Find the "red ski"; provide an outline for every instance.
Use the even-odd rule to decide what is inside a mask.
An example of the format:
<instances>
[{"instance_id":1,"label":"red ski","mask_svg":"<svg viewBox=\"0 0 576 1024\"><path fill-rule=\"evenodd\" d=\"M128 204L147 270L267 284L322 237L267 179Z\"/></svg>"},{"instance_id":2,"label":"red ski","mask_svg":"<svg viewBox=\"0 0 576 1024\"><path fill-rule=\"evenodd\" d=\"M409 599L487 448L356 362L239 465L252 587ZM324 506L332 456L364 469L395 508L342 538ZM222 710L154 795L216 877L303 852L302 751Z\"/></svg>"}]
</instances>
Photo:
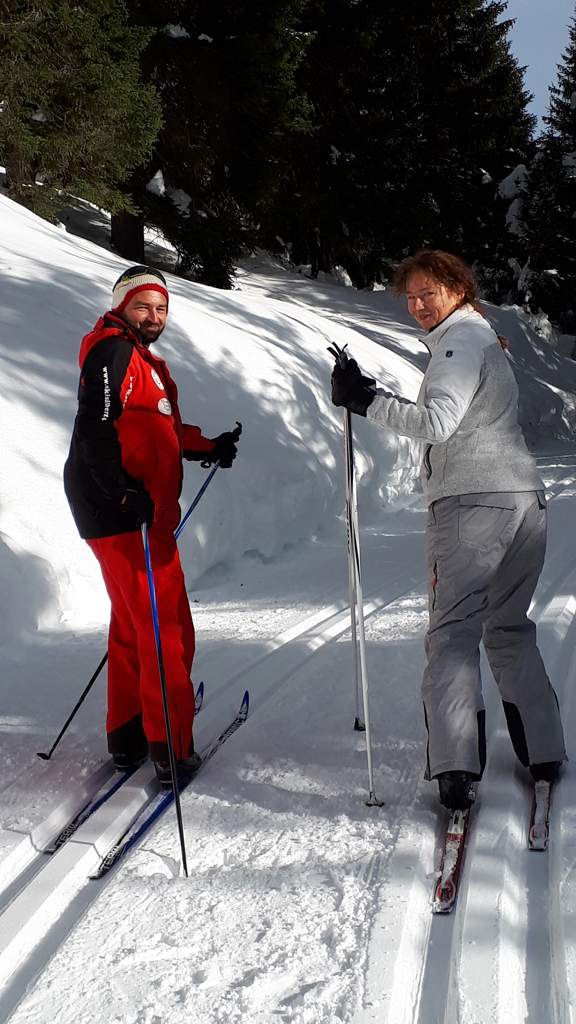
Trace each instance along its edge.
<instances>
[{"instance_id":1,"label":"red ski","mask_svg":"<svg viewBox=\"0 0 576 1024\"><path fill-rule=\"evenodd\" d=\"M435 891L432 907L433 914L445 914L451 912L457 897L458 885L464 852L469 820L469 810L454 810L451 815L447 828L440 872Z\"/></svg>"}]
</instances>

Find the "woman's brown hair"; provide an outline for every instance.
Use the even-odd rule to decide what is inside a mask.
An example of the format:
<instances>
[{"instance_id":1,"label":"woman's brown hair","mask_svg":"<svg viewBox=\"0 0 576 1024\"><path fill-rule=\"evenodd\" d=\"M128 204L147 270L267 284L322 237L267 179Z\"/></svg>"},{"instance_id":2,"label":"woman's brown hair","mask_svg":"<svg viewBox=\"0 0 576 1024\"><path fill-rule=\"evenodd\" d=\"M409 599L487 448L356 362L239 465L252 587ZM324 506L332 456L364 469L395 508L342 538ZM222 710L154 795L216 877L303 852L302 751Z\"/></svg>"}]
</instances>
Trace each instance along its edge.
<instances>
[{"instance_id":1,"label":"woman's brown hair","mask_svg":"<svg viewBox=\"0 0 576 1024\"><path fill-rule=\"evenodd\" d=\"M409 277L416 272L421 272L428 275L452 291L464 293L460 305L470 305L483 316L485 315L480 306L477 293L478 289L473 270L462 260L453 254L440 250L432 250L424 249L419 251L414 255L403 260L395 271L392 282L393 289L398 294L405 294ZM507 339L497 334L502 349L508 348Z\"/></svg>"},{"instance_id":2,"label":"woman's brown hair","mask_svg":"<svg viewBox=\"0 0 576 1024\"><path fill-rule=\"evenodd\" d=\"M395 272L393 278L393 288L399 294L405 294L408 279L414 272L421 272L429 275L452 291L463 292L462 304L469 304L478 309L477 285L472 269L460 258L450 253L440 250L430 250L424 249L419 251L414 255L403 260Z\"/></svg>"}]
</instances>

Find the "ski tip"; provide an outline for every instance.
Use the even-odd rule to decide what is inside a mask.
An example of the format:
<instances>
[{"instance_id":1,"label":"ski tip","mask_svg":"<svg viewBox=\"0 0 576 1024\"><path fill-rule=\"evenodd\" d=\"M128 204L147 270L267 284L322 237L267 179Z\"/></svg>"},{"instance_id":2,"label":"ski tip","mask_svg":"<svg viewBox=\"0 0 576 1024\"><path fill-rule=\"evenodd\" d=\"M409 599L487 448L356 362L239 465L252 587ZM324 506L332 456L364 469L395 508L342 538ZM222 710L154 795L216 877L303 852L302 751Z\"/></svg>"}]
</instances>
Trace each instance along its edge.
<instances>
[{"instance_id":1,"label":"ski tip","mask_svg":"<svg viewBox=\"0 0 576 1024\"><path fill-rule=\"evenodd\" d=\"M50 759L50 754L49 754L45 752L37 752L36 755L39 758L46 761Z\"/></svg>"},{"instance_id":2,"label":"ski tip","mask_svg":"<svg viewBox=\"0 0 576 1024\"><path fill-rule=\"evenodd\" d=\"M240 707L239 713L241 717L246 718L248 714L249 710L249 692L247 689L244 693L242 701Z\"/></svg>"}]
</instances>

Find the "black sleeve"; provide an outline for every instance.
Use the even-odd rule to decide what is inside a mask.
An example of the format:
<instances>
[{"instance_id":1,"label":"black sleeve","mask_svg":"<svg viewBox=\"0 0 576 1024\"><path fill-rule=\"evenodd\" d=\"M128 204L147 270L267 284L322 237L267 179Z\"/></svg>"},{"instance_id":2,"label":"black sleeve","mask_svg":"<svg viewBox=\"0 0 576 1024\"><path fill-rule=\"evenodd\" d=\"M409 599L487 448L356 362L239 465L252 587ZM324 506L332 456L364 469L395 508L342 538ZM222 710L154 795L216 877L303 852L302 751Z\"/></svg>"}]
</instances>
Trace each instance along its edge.
<instances>
[{"instance_id":1,"label":"black sleeve","mask_svg":"<svg viewBox=\"0 0 576 1024\"><path fill-rule=\"evenodd\" d=\"M81 373L78 398L79 404L75 427L75 433L82 460L92 479L105 498L119 501L132 481L122 466L121 449L115 423L122 414L121 388L132 353L132 345L124 339L112 337L97 344L87 358Z\"/></svg>"}]
</instances>

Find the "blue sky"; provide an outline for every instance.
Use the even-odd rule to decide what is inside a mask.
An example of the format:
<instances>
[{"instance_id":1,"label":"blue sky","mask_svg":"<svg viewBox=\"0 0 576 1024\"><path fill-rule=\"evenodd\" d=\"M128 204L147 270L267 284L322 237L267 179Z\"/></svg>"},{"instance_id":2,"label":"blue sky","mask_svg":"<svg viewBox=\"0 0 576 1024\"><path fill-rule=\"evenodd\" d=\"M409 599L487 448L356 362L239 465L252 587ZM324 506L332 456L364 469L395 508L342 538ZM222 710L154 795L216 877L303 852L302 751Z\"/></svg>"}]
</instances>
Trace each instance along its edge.
<instances>
[{"instance_id":1,"label":"blue sky","mask_svg":"<svg viewBox=\"0 0 576 1024\"><path fill-rule=\"evenodd\" d=\"M509 0L506 16L517 19L511 34L512 50L522 66L526 64L526 86L534 96L532 111L540 117L547 111L548 101L548 87L555 80L557 65L568 42L568 26L575 12L575 0Z\"/></svg>"}]
</instances>

